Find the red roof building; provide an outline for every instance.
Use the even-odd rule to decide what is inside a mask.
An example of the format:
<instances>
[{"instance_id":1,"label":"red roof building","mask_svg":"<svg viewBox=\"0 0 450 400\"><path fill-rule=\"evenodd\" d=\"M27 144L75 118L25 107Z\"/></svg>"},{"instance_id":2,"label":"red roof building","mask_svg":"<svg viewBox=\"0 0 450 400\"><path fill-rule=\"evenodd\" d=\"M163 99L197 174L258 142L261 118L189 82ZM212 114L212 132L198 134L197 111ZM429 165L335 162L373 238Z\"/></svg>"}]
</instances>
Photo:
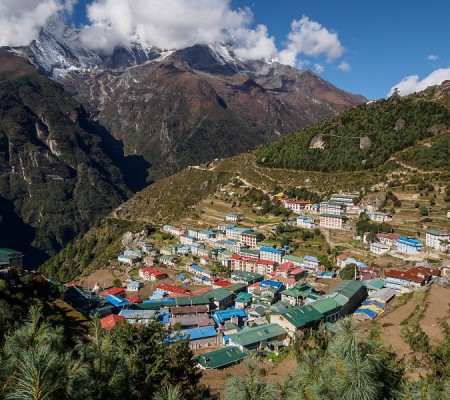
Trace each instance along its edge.
<instances>
[{"instance_id":1,"label":"red roof building","mask_svg":"<svg viewBox=\"0 0 450 400\"><path fill-rule=\"evenodd\" d=\"M130 302L135 304L140 303L142 303L142 299L137 295L135 295L131 297L127 300Z\"/></svg>"},{"instance_id":2,"label":"red roof building","mask_svg":"<svg viewBox=\"0 0 450 400\"><path fill-rule=\"evenodd\" d=\"M161 283L157 285L157 289L160 289L169 293L189 294L190 294L190 290L186 289L182 287L172 285L163 283Z\"/></svg>"},{"instance_id":3,"label":"red roof building","mask_svg":"<svg viewBox=\"0 0 450 400\"><path fill-rule=\"evenodd\" d=\"M218 287L226 288L232 285L233 284L227 281L221 280L217 280L213 282L213 288L220 288Z\"/></svg>"},{"instance_id":4,"label":"red roof building","mask_svg":"<svg viewBox=\"0 0 450 400\"><path fill-rule=\"evenodd\" d=\"M100 322L103 329L111 329L117 324L125 322L125 317L113 314L110 315L101 319Z\"/></svg>"},{"instance_id":5,"label":"red roof building","mask_svg":"<svg viewBox=\"0 0 450 400\"><path fill-rule=\"evenodd\" d=\"M168 276L166 272L154 268L148 267L144 267L139 270L139 276L144 279L147 280L155 280L167 278Z\"/></svg>"},{"instance_id":6,"label":"red roof building","mask_svg":"<svg viewBox=\"0 0 450 400\"><path fill-rule=\"evenodd\" d=\"M106 297L110 295L120 296L124 296L125 294L125 289L120 287L121 288L114 287L101 294L101 297Z\"/></svg>"}]
</instances>

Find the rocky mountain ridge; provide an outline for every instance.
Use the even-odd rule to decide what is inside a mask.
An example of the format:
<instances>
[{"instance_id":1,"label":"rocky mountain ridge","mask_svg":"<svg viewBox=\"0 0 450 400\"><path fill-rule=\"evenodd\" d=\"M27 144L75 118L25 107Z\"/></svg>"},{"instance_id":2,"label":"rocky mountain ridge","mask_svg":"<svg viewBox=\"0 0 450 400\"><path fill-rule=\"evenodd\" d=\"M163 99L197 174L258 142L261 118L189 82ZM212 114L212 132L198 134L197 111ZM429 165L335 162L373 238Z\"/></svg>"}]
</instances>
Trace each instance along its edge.
<instances>
[{"instance_id":1,"label":"rocky mountain ridge","mask_svg":"<svg viewBox=\"0 0 450 400\"><path fill-rule=\"evenodd\" d=\"M196 45L184 49L164 50L136 43L128 48L116 47L112 54L106 55L89 49L80 38L80 30L66 26L61 20L53 19L41 32L40 37L27 48L15 49L18 53L29 58L39 69L60 82L88 111L118 139L122 141L127 154L142 155L151 165L149 181L171 174L189 165L209 161L215 158L230 156L276 139L285 134L365 102L364 98L338 89L309 70L299 70L270 59L244 60L234 54L232 44Z\"/></svg>"}]
</instances>

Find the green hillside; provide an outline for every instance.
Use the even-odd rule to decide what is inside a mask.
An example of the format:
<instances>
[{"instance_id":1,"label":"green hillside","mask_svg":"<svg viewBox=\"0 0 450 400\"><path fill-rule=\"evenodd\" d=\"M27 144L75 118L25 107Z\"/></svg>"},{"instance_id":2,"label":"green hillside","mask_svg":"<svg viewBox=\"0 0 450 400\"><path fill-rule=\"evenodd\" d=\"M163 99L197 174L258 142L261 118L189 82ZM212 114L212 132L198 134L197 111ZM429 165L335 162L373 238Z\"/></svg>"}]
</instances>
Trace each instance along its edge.
<instances>
[{"instance_id":1,"label":"green hillside","mask_svg":"<svg viewBox=\"0 0 450 400\"><path fill-rule=\"evenodd\" d=\"M394 153L405 149L425 139L434 137L448 130L450 115L448 108L439 103L413 95L405 98L394 95L390 98L361 106L287 136L258 150L257 155L258 165L275 168L287 168L326 172L337 171L348 171L370 169L383 165ZM417 161L419 165L427 165L429 156L435 158L432 165L444 165L448 160L448 139L443 139L427 150L420 149L412 153L407 159Z\"/></svg>"},{"instance_id":2,"label":"green hillside","mask_svg":"<svg viewBox=\"0 0 450 400\"><path fill-rule=\"evenodd\" d=\"M253 188L258 196L272 195L282 190L288 193L301 193L300 187L325 196L338 191L361 190L370 192L408 185L415 191L419 182L427 182L444 187L448 184L450 176L448 168L448 112L439 102L433 101L418 100L414 97L403 99L391 99L372 106L363 106L319 125L281 139L270 146L237 156L190 168L154 183L135 195L107 218L97 224L86 235L81 236L45 264L42 269L46 274L63 279L73 279L104 266L116 257L121 248L120 239L125 231L137 232L144 228L157 227L165 223L180 224L196 224L200 222L212 226L227 212L241 212L253 216L257 215L251 203L248 209L242 204L233 208L232 204L243 203L248 196L239 197L236 192ZM326 172L297 169L272 168L258 163L262 152L279 146L286 151L291 150L282 146L287 140L316 131L318 126L331 125L350 116L355 120L384 120L379 107L386 108L386 120L392 121L400 115L411 122L404 125L404 129L419 138L422 132L429 136L430 121L440 121L437 135L426 139L406 149L387 154L383 157L392 159L371 169L344 170L335 167L336 171ZM381 131L380 135L395 147L410 140L401 130L388 141L389 136ZM429 154L438 154L429 162ZM414 156L415 152L422 153L422 157ZM330 163L336 162L336 157L331 159ZM414 224L415 231L420 228ZM418 216L414 221L420 222Z\"/></svg>"}]
</instances>

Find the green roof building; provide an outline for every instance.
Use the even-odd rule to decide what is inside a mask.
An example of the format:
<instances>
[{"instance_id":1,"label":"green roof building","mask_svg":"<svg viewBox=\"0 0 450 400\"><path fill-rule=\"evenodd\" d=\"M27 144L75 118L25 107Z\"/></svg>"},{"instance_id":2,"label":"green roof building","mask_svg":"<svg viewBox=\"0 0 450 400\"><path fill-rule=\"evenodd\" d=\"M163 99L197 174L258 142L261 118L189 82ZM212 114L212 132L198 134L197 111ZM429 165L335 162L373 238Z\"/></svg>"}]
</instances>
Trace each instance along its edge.
<instances>
[{"instance_id":1,"label":"green roof building","mask_svg":"<svg viewBox=\"0 0 450 400\"><path fill-rule=\"evenodd\" d=\"M248 293L240 292L236 297L234 301L235 303L235 307L238 308L244 308L250 304L253 296L252 294Z\"/></svg>"},{"instance_id":2,"label":"green roof building","mask_svg":"<svg viewBox=\"0 0 450 400\"><path fill-rule=\"evenodd\" d=\"M331 297L335 294L336 295L341 295L333 297L336 301L340 301L339 297L341 296L347 301L343 304L338 317L342 317L351 313L360 305L367 295L367 290L365 286L359 281L351 280L346 280L341 283L334 288L327 297Z\"/></svg>"},{"instance_id":3,"label":"green roof building","mask_svg":"<svg viewBox=\"0 0 450 400\"><path fill-rule=\"evenodd\" d=\"M282 257L282 261L285 262L292 262L295 264L293 265L299 266L303 264L303 258L295 256L289 255L285 255Z\"/></svg>"},{"instance_id":4,"label":"green roof building","mask_svg":"<svg viewBox=\"0 0 450 400\"><path fill-rule=\"evenodd\" d=\"M233 293L228 290L224 288L218 288L212 290L208 292L205 296L211 299L212 303L214 303L215 307L220 310L226 309L227 308L233 304Z\"/></svg>"},{"instance_id":5,"label":"green roof building","mask_svg":"<svg viewBox=\"0 0 450 400\"><path fill-rule=\"evenodd\" d=\"M233 271L231 274L231 282L234 283L242 283L248 285L252 284L256 282L262 281L264 277L263 275L246 271Z\"/></svg>"},{"instance_id":6,"label":"green roof building","mask_svg":"<svg viewBox=\"0 0 450 400\"><path fill-rule=\"evenodd\" d=\"M235 294L238 293L245 292L247 287L248 286L242 283L235 283L230 286L226 287L228 288L226 289Z\"/></svg>"},{"instance_id":7,"label":"green roof building","mask_svg":"<svg viewBox=\"0 0 450 400\"><path fill-rule=\"evenodd\" d=\"M243 360L247 356L237 347L230 346L216 350L194 357L198 364L201 369L216 369L225 367Z\"/></svg>"},{"instance_id":8,"label":"green roof building","mask_svg":"<svg viewBox=\"0 0 450 400\"><path fill-rule=\"evenodd\" d=\"M270 322L280 325L290 336L294 336L299 330L313 328L317 326L324 316L309 304L310 305L297 306L278 313L270 315Z\"/></svg>"},{"instance_id":9,"label":"green roof building","mask_svg":"<svg viewBox=\"0 0 450 400\"><path fill-rule=\"evenodd\" d=\"M230 335L228 337L230 346L237 346L241 351L260 350L266 348L270 341L282 341L286 338L286 333L282 327L277 324L267 324L269 325L264 325L241 330L239 333Z\"/></svg>"},{"instance_id":10,"label":"green roof building","mask_svg":"<svg viewBox=\"0 0 450 400\"><path fill-rule=\"evenodd\" d=\"M310 306L320 313L324 316L326 322L333 322L337 320L339 316L339 312L342 306L339 302L332 298L324 298L310 303Z\"/></svg>"},{"instance_id":11,"label":"green roof building","mask_svg":"<svg viewBox=\"0 0 450 400\"><path fill-rule=\"evenodd\" d=\"M259 252L258 250L254 250L242 248L239 252L240 255L245 256L259 258Z\"/></svg>"},{"instance_id":12,"label":"green roof building","mask_svg":"<svg viewBox=\"0 0 450 400\"><path fill-rule=\"evenodd\" d=\"M6 248L0 248L0 267L6 267L23 268L23 254L20 252Z\"/></svg>"}]
</instances>

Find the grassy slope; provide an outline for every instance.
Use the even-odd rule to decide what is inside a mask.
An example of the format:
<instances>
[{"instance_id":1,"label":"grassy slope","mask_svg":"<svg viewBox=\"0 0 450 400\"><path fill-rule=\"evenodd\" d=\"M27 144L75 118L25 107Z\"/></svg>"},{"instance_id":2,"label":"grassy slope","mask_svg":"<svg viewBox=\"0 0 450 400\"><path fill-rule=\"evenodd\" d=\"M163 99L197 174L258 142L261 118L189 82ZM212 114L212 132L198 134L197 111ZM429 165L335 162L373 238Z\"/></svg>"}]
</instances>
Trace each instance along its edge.
<instances>
[{"instance_id":1,"label":"grassy slope","mask_svg":"<svg viewBox=\"0 0 450 400\"><path fill-rule=\"evenodd\" d=\"M128 202L118 208L110 217L94 228L83 238L78 239L76 243L45 264L43 268L45 272L65 278L71 278L80 273L85 273L95 268L99 268L110 258L114 258L120 249L120 236L124 233L123 229L113 232L109 230L106 234L108 240L104 241L105 232L104 224L110 225L111 221L125 221L123 225L130 224L129 231L135 225L135 232L145 226L156 225L167 223L195 223L193 216L201 210L206 214L202 218L212 226L217 219L217 215L208 219L205 210L219 208L218 202L214 200L214 206L209 205L222 186L239 177L240 183L257 188L266 193L273 193L278 190L290 187L305 187L326 195L335 191L385 188L413 184L421 179L436 185L446 186L450 179L450 172L444 166L431 172L408 167L396 160L400 158L403 152L394 153L391 160L379 167L369 170L346 172L320 172L271 168L263 167L257 164L257 152L248 152L241 155L188 169L158 182L132 197ZM405 213L414 212L414 226L411 225L411 232L422 225L417 210L409 202ZM89 259L82 262L72 255L85 252L86 248L92 248ZM232 190L233 185L229 185L227 191ZM94 246L87 244L96 241ZM424 198L425 205L429 198ZM246 213L252 210L242 210Z\"/></svg>"}]
</instances>

